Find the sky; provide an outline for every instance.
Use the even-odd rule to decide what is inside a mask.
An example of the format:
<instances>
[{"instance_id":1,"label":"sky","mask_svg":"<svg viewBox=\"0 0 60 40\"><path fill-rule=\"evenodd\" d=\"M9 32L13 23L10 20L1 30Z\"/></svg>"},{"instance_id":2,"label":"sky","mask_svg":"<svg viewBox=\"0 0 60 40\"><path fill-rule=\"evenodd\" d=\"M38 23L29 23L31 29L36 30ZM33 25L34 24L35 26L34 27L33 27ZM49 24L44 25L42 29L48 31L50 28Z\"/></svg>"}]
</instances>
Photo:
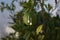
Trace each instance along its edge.
<instances>
[{"instance_id":1,"label":"sky","mask_svg":"<svg viewBox=\"0 0 60 40\"><path fill-rule=\"evenodd\" d=\"M0 39L3 35L4 37L7 33L11 32L11 31L12 29L8 26L8 22L12 20L10 19L8 19L10 14L10 12L9 11L5 9L4 12L1 12L0 10ZM16 12L22 9L21 5L19 8L19 4L16 2L13 3L15 4L16 8L15 12ZM53 6L54 8L55 4L54 6L54 0L50 0L46 1L46 4L50 3L52 7ZM0 0L0 2L4 2L10 4L11 4L12 1L10 0ZM58 6L55 11L51 12L54 14L52 15L57 15L55 14L57 10L58 9L60 8L60 6ZM15 30L12 31L13 33L14 31ZM60 2L59 3L60 5ZM10 29L10 30L9 31L9 29ZM60 12L60 11L59 11L59 12Z\"/></svg>"},{"instance_id":2,"label":"sky","mask_svg":"<svg viewBox=\"0 0 60 40\"><path fill-rule=\"evenodd\" d=\"M11 32L12 29L9 27L8 26L8 22L12 21L10 18L9 20L10 16L9 15L11 14L8 10L4 9L4 12L1 12L0 10L0 38L4 36L8 33ZM15 12L16 12L22 9L22 8L18 6L20 5L16 2L13 3L16 5L16 9ZM12 1L10 0L0 0L0 2L4 2L9 4L10 5ZM10 29L10 30L9 31L9 29ZM12 32L13 32L13 31L12 30Z\"/></svg>"}]
</instances>

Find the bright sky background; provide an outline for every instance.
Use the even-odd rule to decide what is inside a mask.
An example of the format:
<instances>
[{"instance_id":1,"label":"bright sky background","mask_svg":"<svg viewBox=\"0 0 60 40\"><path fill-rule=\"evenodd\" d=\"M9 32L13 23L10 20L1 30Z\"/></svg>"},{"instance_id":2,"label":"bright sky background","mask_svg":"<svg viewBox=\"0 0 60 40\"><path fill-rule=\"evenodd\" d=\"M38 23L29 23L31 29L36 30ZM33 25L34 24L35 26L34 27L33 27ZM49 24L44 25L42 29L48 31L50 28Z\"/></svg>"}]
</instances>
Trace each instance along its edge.
<instances>
[{"instance_id":1,"label":"bright sky background","mask_svg":"<svg viewBox=\"0 0 60 40\"><path fill-rule=\"evenodd\" d=\"M7 25L10 20L11 19L8 19L10 14L5 8L4 12L1 12L0 10L0 38L1 36L6 34L7 30L10 31L8 27L8 25ZM16 2L13 3L16 5L16 10L14 11L18 11L22 9L23 8L18 6L20 5ZM50 3L54 8L55 4L54 6L54 0L49 0L45 3L47 4ZM0 0L0 2L4 2L10 4L11 4L11 0ZM56 7L58 8L52 13L55 15L55 11L56 12L59 7L60 9L60 6ZM60 3L59 2L59 4L60 4ZM7 28L7 29L6 30L6 28ZM8 31L8 33L9 33L9 32Z\"/></svg>"}]
</instances>

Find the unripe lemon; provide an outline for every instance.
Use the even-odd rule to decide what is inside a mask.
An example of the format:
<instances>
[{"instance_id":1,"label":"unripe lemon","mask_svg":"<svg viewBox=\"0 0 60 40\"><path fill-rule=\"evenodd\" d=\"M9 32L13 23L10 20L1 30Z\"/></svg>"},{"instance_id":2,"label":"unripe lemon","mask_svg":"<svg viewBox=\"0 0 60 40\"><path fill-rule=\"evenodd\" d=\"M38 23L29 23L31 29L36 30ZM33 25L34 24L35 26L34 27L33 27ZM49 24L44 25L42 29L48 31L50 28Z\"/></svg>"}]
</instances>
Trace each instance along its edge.
<instances>
[{"instance_id":1,"label":"unripe lemon","mask_svg":"<svg viewBox=\"0 0 60 40\"><path fill-rule=\"evenodd\" d=\"M37 18L35 13L25 13L23 17L23 20L26 25L35 25L37 21Z\"/></svg>"}]
</instances>

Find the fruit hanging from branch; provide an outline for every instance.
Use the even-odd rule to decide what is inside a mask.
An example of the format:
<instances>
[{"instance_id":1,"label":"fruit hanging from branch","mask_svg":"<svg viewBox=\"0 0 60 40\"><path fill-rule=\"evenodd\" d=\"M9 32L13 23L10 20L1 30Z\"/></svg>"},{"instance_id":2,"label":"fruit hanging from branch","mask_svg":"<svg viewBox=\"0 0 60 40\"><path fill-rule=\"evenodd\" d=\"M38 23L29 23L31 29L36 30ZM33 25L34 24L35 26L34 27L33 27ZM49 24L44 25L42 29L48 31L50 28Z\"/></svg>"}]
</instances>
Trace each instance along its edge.
<instances>
[{"instance_id":1,"label":"fruit hanging from branch","mask_svg":"<svg viewBox=\"0 0 60 40\"><path fill-rule=\"evenodd\" d=\"M37 21L37 19L36 14L32 12L33 13L25 13L23 17L23 20L26 25L35 25Z\"/></svg>"}]
</instances>

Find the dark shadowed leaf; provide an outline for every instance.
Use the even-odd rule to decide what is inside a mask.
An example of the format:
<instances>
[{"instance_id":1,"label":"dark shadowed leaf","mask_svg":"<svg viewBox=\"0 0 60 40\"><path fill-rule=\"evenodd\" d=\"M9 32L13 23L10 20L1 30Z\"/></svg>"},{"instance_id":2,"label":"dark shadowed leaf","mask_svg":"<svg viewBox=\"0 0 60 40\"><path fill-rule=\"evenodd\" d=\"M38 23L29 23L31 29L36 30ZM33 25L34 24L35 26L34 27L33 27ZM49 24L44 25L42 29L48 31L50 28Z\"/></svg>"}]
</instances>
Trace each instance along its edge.
<instances>
[{"instance_id":1,"label":"dark shadowed leaf","mask_svg":"<svg viewBox=\"0 0 60 40\"><path fill-rule=\"evenodd\" d=\"M52 8L52 7L49 3L48 5L48 10L49 12Z\"/></svg>"}]
</instances>

